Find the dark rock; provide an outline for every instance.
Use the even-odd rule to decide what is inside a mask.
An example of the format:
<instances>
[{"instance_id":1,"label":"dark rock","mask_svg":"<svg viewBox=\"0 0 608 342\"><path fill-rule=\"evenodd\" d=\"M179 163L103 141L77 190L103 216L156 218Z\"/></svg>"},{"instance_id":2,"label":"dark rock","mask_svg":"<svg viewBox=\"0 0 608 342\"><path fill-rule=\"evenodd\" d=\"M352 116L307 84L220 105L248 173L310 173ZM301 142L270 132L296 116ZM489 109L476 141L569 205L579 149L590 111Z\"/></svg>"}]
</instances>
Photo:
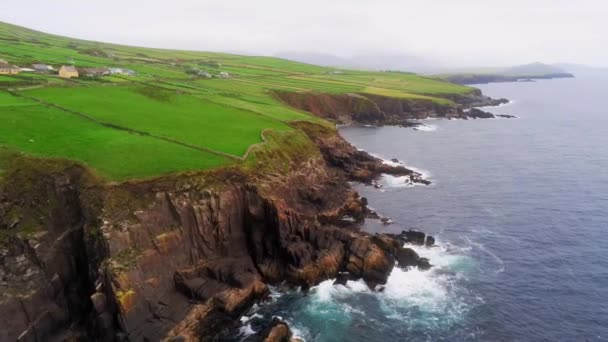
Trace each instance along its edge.
<instances>
[{"instance_id":1,"label":"dark rock","mask_svg":"<svg viewBox=\"0 0 608 342\"><path fill-rule=\"evenodd\" d=\"M404 268L414 266L418 266L420 259L421 259L415 251L410 248L401 248L396 249L395 258L399 267Z\"/></svg>"},{"instance_id":2,"label":"dark rock","mask_svg":"<svg viewBox=\"0 0 608 342\"><path fill-rule=\"evenodd\" d=\"M95 309L98 313L103 313L106 309L107 302L106 297L107 296L103 293L97 292L91 296L91 300Z\"/></svg>"},{"instance_id":3,"label":"dark rock","mask_svg":"<svg viewBox=\"0 0 608 342\"><path fill-rule=\"evenodd\" d=\"M494 116L504 118L517 118L517 116L513 115L501 114L497 114Z\"/></svg>"},{"instance_id":4,"label":"dark rock","mask_svg":"<svg viewBox=\"0 0 608 342\"><path fill-rule=\"evenodd\" d=\"M380 220L383 225L390 225L392 223L392 219L388 217L382 217Z\"/></svg>"},{"instance_id":5,"label":"dark rock","mask_svg":"<svg viewBox=\"0 0 608 342\"><path fill-rule=\"evenodd\" d=\"M358 278L347 272L340 272L336 277L335 281L334 281L333 285L346 285L348 281L351 281L359 279Z\"/></svg>"},{"instance_id":6,"label":"dark rock","mask_svg":"<svg viewBox=\"0 0 608 342\"><path fill-rule=\"evenodd\" d=\"M420 258L418 261L417 267L422 270L427 270L431 268L433 266L430 264L430 260L427 258Z\"/></svg>"},{"instance_id":7,"label":"dark rock","mask_svg":"<svg viewBox=\"0 0 608 342\"><path fill-rule=\"evenodd\" d=\"M494 114L481 110L477 108L471 108L470 110L466 112L466 116L472 118L478 119L479 118L483 119L490 118L495 118Z\"/></svg>"},{"instance_id":8,"label":"dark rock","mask_svg":"<svg viewBox=\"0 0 608 342\"><path fill-rule=\"evenodd\" d=\"M261 333L261 337L263 342L289 342L293 334L292 333L288 325L280 319L275 317L269 326Z\"/></svg>"},{"instance_id":9,"label":"dark rock","mask_svg":"<svg viewBox=\"0 0 608 342\"><path fill-rule=\"evenodd\" d=\"M410 243L416 245L421 245L421 246L425 244L425 240L426 234L423 232L411 230L407 230L409 231L402 231L401 236L404 237L404 242L406 243Z\"/></svg>"}]
</instances>

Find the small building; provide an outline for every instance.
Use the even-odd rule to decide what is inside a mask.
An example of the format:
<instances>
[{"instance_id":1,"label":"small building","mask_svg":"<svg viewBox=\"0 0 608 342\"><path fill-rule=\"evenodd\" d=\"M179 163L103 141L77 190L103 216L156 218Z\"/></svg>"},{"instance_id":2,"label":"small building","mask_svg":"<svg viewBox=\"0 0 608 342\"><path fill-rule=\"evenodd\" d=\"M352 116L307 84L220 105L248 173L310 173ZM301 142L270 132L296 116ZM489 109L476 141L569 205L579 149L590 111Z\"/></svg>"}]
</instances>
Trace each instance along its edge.
<instances>
[{"instance_id":1,"label":"small building","mask_svg":"<svg viewBox=\"0 0 608 342\"><path fill-rule=\"evenodd\" d=\"M120 68L112 67L114 68L109 68L109 73L112 75L118 75L133 76L136 74L135 71L134 71L130 69Z\"/></svg>"},{"instance_id":2,"label":"small building","mask_svg":"<svg viewBox=\"0 0 608 342\"><path fill-rule=\"evenodd\" d=\"M0 74L17 74L20 72L20 68L14 65L11 65L7 63L0 63Z\"/></svg>"},{"instance_id":3,"label":"small building","mask_svg":"<svg viewBox=\"0 0 608 342\"><path fill-rule=\"evenodd\" d=\"M34 72L37 71L31 68L20 68L20 71L23 72Z\"/></svg>"},{"instance_id":4,"label":"small building","mask_svg":"<svg viewBox=\"0 0 608 342\"><path fill-rule=\"evenodd\" d=\"M227 72L222 71L222 72L219 73L219 77L222 78L229 78L232 76Z\"/></svg>"},{"instance_id":5,"label":"small building","mask_svg":"<svg viewBox=\"0 0 608 342\"><path fill-rule=\"evenodd\" d=\"M68 78L79 77L79 73L77 69L73 66L63 66L59 69L58 76L62 78Z\"/></svg>"},{"instance_id":6,"label":"small building","mask_svg":"<svg viewBox=\"0 0 608 342\"><path fill-rule=\"evenodd\" d=\"M110 75L110 72L108 68L78 68L79 75L82 77L83 76L88 77L105 76Z\"/></svg>"},{"instance_id":7,"label":"small building","mask_svg":"<svg viewBox=\"0 0 608 342\"><path fill-rule=\"evenodd\" d=\"M47 73L53 71L54 69L52 66L43 64L32 64L32 70L33 68L36 72Z\"/></svg>"}]
</instances>

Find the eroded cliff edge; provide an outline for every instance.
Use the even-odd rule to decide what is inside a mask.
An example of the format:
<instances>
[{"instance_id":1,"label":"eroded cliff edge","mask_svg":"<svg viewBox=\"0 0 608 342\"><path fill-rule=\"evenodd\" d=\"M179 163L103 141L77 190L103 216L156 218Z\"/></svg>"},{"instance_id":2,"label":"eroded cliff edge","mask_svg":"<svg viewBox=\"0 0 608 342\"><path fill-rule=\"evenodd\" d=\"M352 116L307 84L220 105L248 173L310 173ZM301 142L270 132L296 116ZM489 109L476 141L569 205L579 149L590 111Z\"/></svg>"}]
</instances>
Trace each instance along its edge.
<instances>
[{"instance_id":1,"label":"eroded cliff edge","mask_svg":"<svg viewBox=\"0 0 608 342\"><path fill-rule=\"evenodd\" d=\"M328 278L363 278L371 287L385 282L396 262L401 266L430 267L429 262L403 246L403 237L360 232L354 223L371 214L364 199L350 188L348 181L370 182L384 173L407 176L414 182L424 182L416 172L400 167L392 167L350 145L332 128L307 122L294 122L293 126L306 133L308 141L299 145L289 144L289 136L278 150L261 149L253 152L253 162L219 170L170 176L147 181L110 184L102 182L85 168L69 161L42 160L16 155L2 173L0 187L0 341L95 340L104 341L217 340L248 307L268 294L267 284L285 283L306 288ZM343 108L329 109L355 119L359 123L403 124L414 115L444 116L444 109L415 104L403 110L406 100L373 100L377 109L356 110L360 104L356 101ZM323 117L323 113L291 103Z\"/></svg>"},{"instance_id":2,"label":"eroded cliff edge","mask_svg":"<svg viewBox=\"0 0 608 342\"><path fill-rule=\"evenodd\" d=\"M276 97L293 107L309 112L338 124L356 124L380 126L385 125L392 125L410 127L418 125L414 120L433 118L460 119L495 118L494 114L477 109L476 107L496 106L510 101L506 99L494 99L484 95L479 89L474 89L468 94L453 94L433 95L445 99L447 103L441 103L425 99L398 98L376 95L354 93L350 94L323 94L307 92L303 93L281 92L275 92Z\"/></svg>"}]
</instances>

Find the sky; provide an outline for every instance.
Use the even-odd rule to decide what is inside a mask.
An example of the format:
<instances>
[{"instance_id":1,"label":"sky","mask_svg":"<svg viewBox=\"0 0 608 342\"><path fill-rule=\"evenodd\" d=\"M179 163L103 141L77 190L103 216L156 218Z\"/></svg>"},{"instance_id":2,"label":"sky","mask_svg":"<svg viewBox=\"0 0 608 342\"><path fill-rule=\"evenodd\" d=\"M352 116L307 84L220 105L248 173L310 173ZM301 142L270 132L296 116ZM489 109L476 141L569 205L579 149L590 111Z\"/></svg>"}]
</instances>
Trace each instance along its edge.
<instances>
[{"instance_id":1,"label":"sky","mask_svg":"<svg viewBox=\"0 0 608 342\"><path fill-rule=\"evenodd\" d=\"M405 54L423 57L450 66L503 66L539 61L549 63L566 62L608 67L608 0L337 0L308 0L302 1L280 0L145 0L19 0L11 2L10 11L0 11L0 20L47 32L78 38L143 46L270 55L287 51L313 52L347 57L363 54Z\"/></svg>"}]
</instances>

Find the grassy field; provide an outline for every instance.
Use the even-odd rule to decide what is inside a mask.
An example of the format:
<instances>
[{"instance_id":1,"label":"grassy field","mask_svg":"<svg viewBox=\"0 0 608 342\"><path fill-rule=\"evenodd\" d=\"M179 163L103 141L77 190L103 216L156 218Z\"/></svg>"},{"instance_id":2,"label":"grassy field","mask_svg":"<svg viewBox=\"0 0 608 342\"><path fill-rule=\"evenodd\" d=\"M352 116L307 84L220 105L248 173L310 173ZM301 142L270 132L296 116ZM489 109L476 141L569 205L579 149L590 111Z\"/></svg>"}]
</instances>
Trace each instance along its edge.
<instances>
[{"instance_id":1,"label":"grassy field","mask_svg":"<svg viewBox=\"0 0 608 342\"><path fill-rule=\"evenodd\" d=\"M337 94L356 93L412 99L423 99L444 104L451 103L441 95L471 92L470 88L406 73L339 70L269 57L246 56L209 52L185 51L135 47L79 40L47 34L0 22L0 58L22 67L30 67L32 63L48 63L58 69L61 65L72 64L78 67L120 67L134 70L137 76L112 76L63 80L54 75L25 73L15 76L0 75L0 144L32 155L73 159L89 165L104 177L114 180L148 177L175 172L213 168L234 163L251 163L243 158L252 145L256 147L251 159L266 153L281 155L278 146L292 144L305 145L309 143L303 134L289 125L289 121L306 120L326 124L323 120L285 105L273 95L273 91L310 92ZM261 145L263 130L272 140ZM209 73L213 78L195 76L203 72ZM229 73L230 77L221 77L220 73Z\"/></svg>"}]
</instances>

